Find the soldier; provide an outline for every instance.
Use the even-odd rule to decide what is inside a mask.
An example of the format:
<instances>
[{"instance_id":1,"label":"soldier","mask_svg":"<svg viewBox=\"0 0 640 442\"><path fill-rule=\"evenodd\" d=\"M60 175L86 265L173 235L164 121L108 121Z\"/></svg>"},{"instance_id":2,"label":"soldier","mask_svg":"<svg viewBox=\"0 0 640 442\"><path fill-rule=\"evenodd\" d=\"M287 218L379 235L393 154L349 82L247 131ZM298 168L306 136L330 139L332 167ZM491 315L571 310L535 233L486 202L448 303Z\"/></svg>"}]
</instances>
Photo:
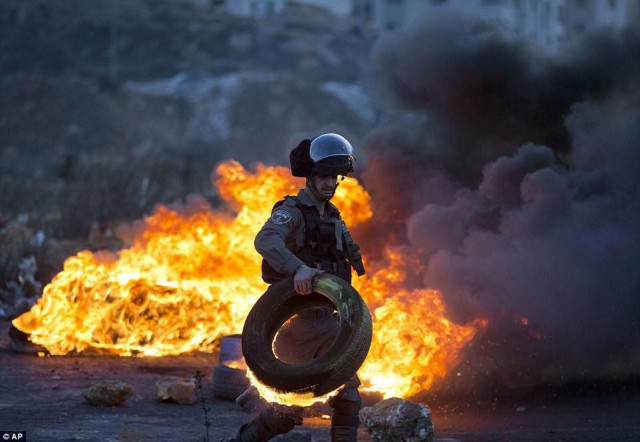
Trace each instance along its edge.
<instances>
[{"instance_id":1,"label":"soldier","mask_svg":"<svg viewBox=\"0 0 640 442\"><path fill-rule=\"evenodd\" d=\"M306 177L306 186L295 196L288 196L274 206L270 217L255 238L255 248L263 256L262 277L268 284L293 276L295 292L304 296L313 292L312 281L315 276L326 272L337 276L350 283L352 266L360 276L364 271L358 245L354 243L336 207L330 203L341 178L353 171L353 148L347 140L338 134L328 133L310 140L304 139L290 154L291 169L294 176ZM274 343L274 351L277 357L287 363L302 363L319 356L328 350L337 334L339 317L331 308L314 308L302 311L281 328ZM268 405L252 421L241 428L235 440L239 442L263 442L288 431L303 422L301 408ZM333 409L331 436L332 442L353 442L357 440L358 417L361 401L358 391L359 381L355 374L329 402Z\"/></svg>"}]
</instances>

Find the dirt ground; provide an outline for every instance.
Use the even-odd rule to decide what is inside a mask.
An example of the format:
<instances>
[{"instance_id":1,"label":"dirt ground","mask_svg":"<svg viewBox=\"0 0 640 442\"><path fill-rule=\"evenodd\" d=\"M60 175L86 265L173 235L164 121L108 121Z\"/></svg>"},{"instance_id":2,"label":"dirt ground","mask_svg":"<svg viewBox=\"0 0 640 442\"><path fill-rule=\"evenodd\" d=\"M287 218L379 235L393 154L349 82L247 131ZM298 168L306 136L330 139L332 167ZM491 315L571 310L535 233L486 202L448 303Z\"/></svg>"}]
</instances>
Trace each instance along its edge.
<instances>
[{"instance_id":1,"label":"dirt ground","mask_svg":"<svg viewBox=\"0 0 640 442\"><path fill-rule=\"evenodd\" d=\"M159 402L154 399L154 385L159 379L192 377L198 369L205 375L203 387L211 423L208 440L214 441L233 436L239 426L251 417L233 402L215 399L211 392L211 373L218 360L216 354L154 358L124 358L108 356L79 356L39 358L33 355L16 353L9 348L8 321L1 321L0 328L0 431L26 431L28 441L92 441L101 442L132 441L141 442L161 441L192 442L205 440L204 413L201 404L187 405ZM437 442L472 441L640 441L640 389L636 386L612 392L553 398L548 395L500 402L492 405L465 406L440 404L432 409ZM107 408L90 406L83 401L82 391L99 381L111 379L127 382L134 386L136 392L123 406ZM304 425L296 429L298 433L288 436L287 441L302 440L303 433L310 433L313 442L329 441L329 421L316 417L305 419ZM361 427L358 441L371 442L373 438Z\"/></svg>"},{"instance_id":2,"label":"dirt ground","mask_svg":"<svg viewBox=\"0 0 640 442\"><path fill-rule=\"evenodd\" d=\"M127 358L112 356L73 356L41 358L31 354L16 353L11 349L8 335L9 321L1 321L0 328L0 438L3 431L26 431L28 441L94 441L98 442L121 441L151 442L156 441L194 442L206 440L205 415L201 404L187 405L155 401L154 388L156 382L168 379L185 379L194 376L198 369L203 375L203 390L211 424L208 440L218 442L221 438L234 436L238 428L253 416L233 402L214 398L211 384L213 367L218 363L218 354L204 354L174 357L148 358ZM103 408L86 404L82 395L84 390L102 380L117 380L132 384L136 393L121 406ZM305 423L286 439L295 442L297 433L301 439L309 432L314 441L329 441L329 421L318 417L305 418ZM359 440L371 441L366 431L362 428Z\"/></svg>"}]
</instances>

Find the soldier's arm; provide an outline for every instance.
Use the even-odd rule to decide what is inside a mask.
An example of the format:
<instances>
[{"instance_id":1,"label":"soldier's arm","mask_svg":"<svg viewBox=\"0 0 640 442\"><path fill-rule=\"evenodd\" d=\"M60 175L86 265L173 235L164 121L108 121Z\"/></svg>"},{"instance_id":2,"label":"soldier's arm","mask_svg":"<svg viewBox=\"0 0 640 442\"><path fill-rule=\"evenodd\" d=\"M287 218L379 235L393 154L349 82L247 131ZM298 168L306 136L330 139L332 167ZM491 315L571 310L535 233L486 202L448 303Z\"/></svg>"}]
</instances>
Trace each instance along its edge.
<instances>
[{"instance_id":1,"label":"soldier's arm","mask_svg":"<svg viewBox=\"0 0 640 442\"><path fill-rule=\"evenodd\" d=\"M291 252L285 245L286 239L300 227L302 222L302 215L298 208L282 205L275 209L270 217L256 236L254 243L255 248L269 264L278 272L288 275L292 275L296 269L305 264Z\"/></svg>"}]
</instances>

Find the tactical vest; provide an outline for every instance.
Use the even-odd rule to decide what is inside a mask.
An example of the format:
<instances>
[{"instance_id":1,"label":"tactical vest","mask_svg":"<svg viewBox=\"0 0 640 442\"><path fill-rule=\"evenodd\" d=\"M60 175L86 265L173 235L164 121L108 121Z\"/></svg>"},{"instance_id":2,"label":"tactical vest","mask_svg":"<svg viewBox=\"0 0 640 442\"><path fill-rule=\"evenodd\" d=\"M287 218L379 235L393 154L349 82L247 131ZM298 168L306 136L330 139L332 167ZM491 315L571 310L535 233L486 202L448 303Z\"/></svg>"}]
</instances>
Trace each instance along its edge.
<instances>
[{"instance_id":1,"label":"tactical vest","mask_svg":"<svg viewBox=\"0 0 640 442\"><path fill-rule=\"evenodd\" d=\"M285 203L296 207L302 212L304 223L304 244L295 244L295 249L290 251L309 267L320 269L339 277L351 284L351 265L349 261L349 250L345 236L346 230L340 216L338 209L330 203L326 204L325 208L328 212L328 220L321 217L316 207L304 205L296 196L289 196L275 204L273 210ZM262 277L265 282L273 283L289 276L278 272L263 258L262 263Z\"/></svg>"}]
</instances>

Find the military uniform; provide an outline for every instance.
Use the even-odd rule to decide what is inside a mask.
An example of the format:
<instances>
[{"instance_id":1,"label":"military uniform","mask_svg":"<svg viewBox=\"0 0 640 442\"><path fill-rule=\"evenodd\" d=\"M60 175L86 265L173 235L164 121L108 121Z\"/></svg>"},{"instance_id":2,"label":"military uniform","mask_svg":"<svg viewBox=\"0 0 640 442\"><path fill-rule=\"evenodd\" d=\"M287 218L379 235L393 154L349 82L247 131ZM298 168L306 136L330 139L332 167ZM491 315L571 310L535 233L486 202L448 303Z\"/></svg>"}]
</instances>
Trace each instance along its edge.
<instances>
[{"instance_id":1,"label":"military uniform","mask_svg":"<svg viewBox=\"0 0 640 442\"><path fill-rule=\"evenodd\" d=\"M351 238L337 208L329 202L325 202L323 212L319 213L323 206L315 202L312 196L302 188L295 198L287 197L275 206L271 216L257 235L254 244L257 250L263 257L263 277L268 284L290 276L303 264L326 271L351 282L351 266L348 260L348 249L345 237Z\"/></svg>"},{"instance_id":2,"label":"military uniform","mask_svg":"<svg viewBox=\"0 0 640 442\"><path fill-rule=\"evenodd\" d=\"M320 214L321 204L316 203L311 195L302 188L294 199L290 197L276 204L270 217L257 235L254 243L257 250L263 257L263 279L270 283L292 276L297 268L305 264L351 281L351 265L348 259L350 237L337 208L328 201L324 203L324 209ZM274 344L274 352L278 358L287 363L303 363L318 357L328 350L336 337L339 329L339 318L334 310L326 308L311 308L303 311L287 322L279 331ZM334 412L332 423L332 440L354 441L359 421L358 417L361 401L357 388L361 383L355 374L331 401ZM279 409L279 414L274 414L273 410L263 410L253 422L253 427L266 428L269 424L271 432L283 433L300 424L300 411L296 409L289 414ZM251 440L241 438L240 433L237 440Z\"/></svg>"},{"instance_id":3,"label":"military uniform","mask_svg":"<svg viewBox=\"0 0 640 442\"><path fill-rule=\"evenodd\" d=\"M307 187L299 191L297 195L287 197L275 205L269 218L255 238L254 245L263 258L262 277L268 284L291 277L302 264L335 275L350 283L352 268L361 276L364 272L358 245L353 242L337 208L328 201L334 196L318 190L314 177L318 175L323 179L353 172L353 148L345 138L338 134L328 133L314 138L302 140L290 153L292 175L307 178ZM328 351L337 335L339 327L339 317L332 308L309 308L299 313L285 323L279 331L273 344L275 356L286 363L297 364L314 359ZM302 423L301 408L269 404L250 422L241 427L234 442L257 442L268 441L277 435L290 431L294 426ZM353 442L357 440L358 416L361 402L357 387L361 384L355 374L329 402L334 409L330 438L334 442Z\"/></svg>"},{"instance_id":4,"label":"military uniform","mask_svg":"<svg viewBox=\"0 0 640 442\"><path fill-rule=\"evenodd\" d=\"M346 227L340 216L338 209L327 201L321 215L320 211L321 205L316 203L311 195L301 188L295 199L288 198L276 204L269 219L257 235L255 241L255 247L263 257L263 278L270 283L289 277L303 264L334 274L350 282L351 278L351 267L346 257L346 245L344 235ZM285 362L295 364L305 362L318 357L330 347L338 332L338 317L334 310L326 308L313 308L301 312L281 328L274 344L274 350L277 357ZM321 221L309 219L313 217L319 217ZM315 254L312 245L317 249Z\"/></svg>"}]
</instances>

